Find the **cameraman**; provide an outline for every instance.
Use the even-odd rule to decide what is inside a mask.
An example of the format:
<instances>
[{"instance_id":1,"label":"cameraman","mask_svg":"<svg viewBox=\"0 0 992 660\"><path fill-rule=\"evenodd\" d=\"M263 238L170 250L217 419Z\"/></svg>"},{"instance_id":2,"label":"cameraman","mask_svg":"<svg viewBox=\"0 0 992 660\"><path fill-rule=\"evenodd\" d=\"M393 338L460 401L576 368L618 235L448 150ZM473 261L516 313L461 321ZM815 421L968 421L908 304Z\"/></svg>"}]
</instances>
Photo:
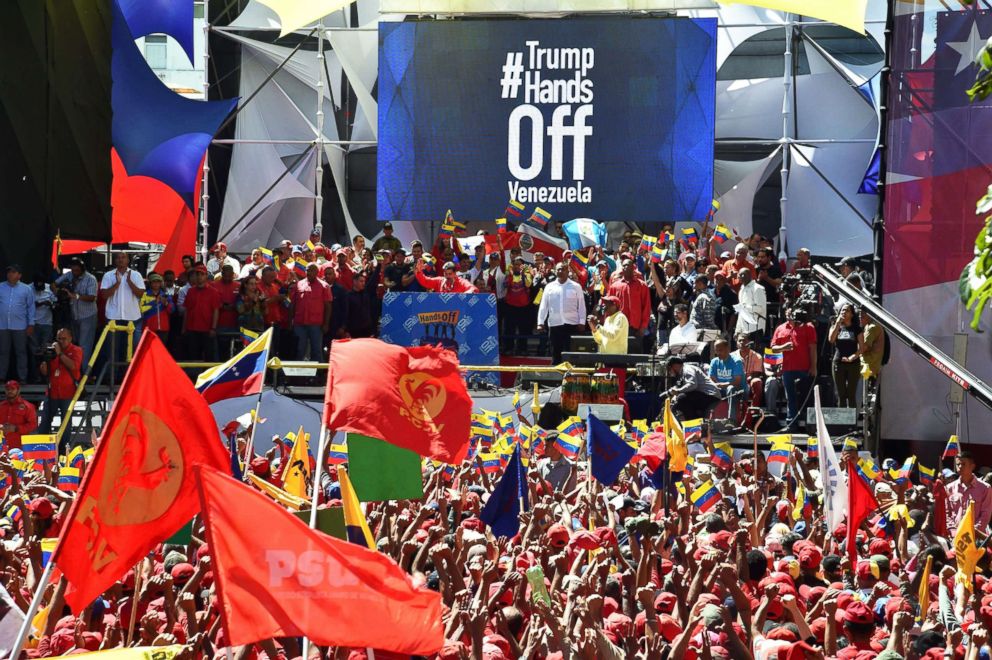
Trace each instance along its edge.
<instances>
[{"instance_id":1,"label":"cameraman","mask_svg":"<svg viewBox=\"0 0 992 660\"><path fill-rule=\"evenodd\" d=\"M69 406L74 395L79 381L82 362L82 348L72 343L72 332L67 328L61 328L56 335L56 340L46 352L44 361L40 365L41 374L48 377L49 385L48 393L44 402L42 415L39 427L39 433L48 434L52 432L51 427L55 412L58 411L64 420L69 413ZM66 445L71 434L68 425L64 436ZM65 447L60 447L60 451Z\"/></svg>"}]
</instances>

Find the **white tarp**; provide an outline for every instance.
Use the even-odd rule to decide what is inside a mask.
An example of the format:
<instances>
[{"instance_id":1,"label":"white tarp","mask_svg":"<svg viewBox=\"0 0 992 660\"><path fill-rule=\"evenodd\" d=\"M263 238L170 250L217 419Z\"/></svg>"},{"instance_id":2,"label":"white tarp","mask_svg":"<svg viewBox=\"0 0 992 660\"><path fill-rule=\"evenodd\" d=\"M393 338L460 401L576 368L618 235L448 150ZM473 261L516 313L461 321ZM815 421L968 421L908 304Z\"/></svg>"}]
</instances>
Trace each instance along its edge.
<instances>
[{"instance_id":1,"label":"white tarp","mask_svg":"<svg viewBox=\"0 0 992 660\"><path fill-rule=\"evenodd\" d=\"M380 0L380 12L385 13L407 13L412 14L443 13L561 13L579 11L663 11L695 9L717 7L716 1L711 0Z\"/></svg>"},{"instance_id":2,"label":"white tarp","mask_svg":"<svg viewBox=\"0 0 992 660\"><path fill-rule=\"evenodd\" d=\"M722 206L718 217L719 222L734 230L743 237L749 236L753 231L753 207L755 194L771 176L777 176L781 161L781 148L776 148L768 157L755 161L714 161L714 194Z\"/></svg>"}]
</instances>

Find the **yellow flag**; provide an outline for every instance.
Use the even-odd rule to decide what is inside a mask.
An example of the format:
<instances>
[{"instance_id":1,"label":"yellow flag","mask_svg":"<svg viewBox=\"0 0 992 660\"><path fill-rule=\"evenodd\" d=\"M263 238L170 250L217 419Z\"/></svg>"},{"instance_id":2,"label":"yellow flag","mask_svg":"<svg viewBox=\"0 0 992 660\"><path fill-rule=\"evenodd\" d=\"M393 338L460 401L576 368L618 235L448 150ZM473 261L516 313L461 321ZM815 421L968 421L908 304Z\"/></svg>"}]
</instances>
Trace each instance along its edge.
<instances>
[{"instance_id":1,"label":"yellow flag","mask_svg":"<svg viewBox=\"0 0 992 660\"><path fill-rule=\"evenodd\" d=\"M182 645L169 645L171 646L118 648L89 653L78 654L82 657L94 658L94 660L170 660L183 650Z\"/></svg>"},{"instance_id":2,"label":"yellow flag","mask_svg":"<svg viewBox=\"0 0 992 660\"><path fill-rule=\"evenodd\" d=\"M283 489L291 495L303 498L307 497L308 490L307 485L311 472L308 451L308 442L309 434L306 434L301 426L295 437L293 446L282 475Z\"/></svg>"},{"instance_id":3,"label":"yellow flag","mask_svg":"<svg viewBox=\"0 0 992 660\"><path fill-rule=\"evenodd\" d=\"M681 424L673 415L671 411L670 400L666 398L664 414L664 425L666 433L666 443L669 459L669 470L673 472L681 472L685 469L688 458L688 449Z\"/></svg>"},{"instance_id":4,"label":"yellow flag","mask_svg":"<svg viewBox=\"0 0 992 660\"><path fill-rule=\"evenodd\" d=\"M926 618L930 603L930 595L929 580L932 569L933 557L931 554L927 559L926 565L920 582L918 594L918 599L920 606L920 612L916 619L918 623L922 622Z\"/></svg>"},{"instance_id":5,"label":"yellow flag","mask_svg":"<svg viewBox=\"0 0 992 660\"><path fill-rule=\"evenodd\" d=\"M966 512L955 534L954 541L955 557L958 569L956 580L970 591L972 587L973 579L977 563L984 553L981 549L977 548L975 540L973 502L970 502Z\"/></svg>"},{"instance_id":6,"label":"yellow flag","mask_svg":"<svg viewBox=\"0 0 992 660\"><path fill-rule=\"evenodd\" d=\"M253 473L249 472L247 476L250 482L275 501L286 508L297 511L305 507L309 507L309 499L294 496L266 481L260 478Z\"/></svg>"},{"instance_id":7,"label":"yellow flag","mask_svg":"<svg viewBox=\"0 0 992 660\"><path fill-rule=\"evenodd\" d=\"M865 34L865 27L864 23L867 0L720 0L721 4L746 4L816 18L843 26L861 34Z\"/></svg>"}]
</instances>

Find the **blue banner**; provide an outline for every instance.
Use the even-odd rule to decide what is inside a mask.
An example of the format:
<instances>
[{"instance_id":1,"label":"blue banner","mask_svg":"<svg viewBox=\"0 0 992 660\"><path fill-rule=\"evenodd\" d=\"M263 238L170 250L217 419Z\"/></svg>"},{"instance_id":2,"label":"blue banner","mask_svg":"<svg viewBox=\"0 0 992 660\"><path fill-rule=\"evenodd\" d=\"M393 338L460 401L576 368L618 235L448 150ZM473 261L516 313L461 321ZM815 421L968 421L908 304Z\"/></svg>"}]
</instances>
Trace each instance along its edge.
<instances>
[{"instance_id":1,"label":"blue banner","mask_svg":"<svg viewBox=\"0 0 992 660\"><path fill-rule=\"evenodd\" d=\"M385 295L382 308L380 337L383 341L402 346L440 345L457 353L460 363L470 365L499 365L499 343L495 296L491 294L453 294L402 292L390 292ZM465 377L470 380L479 379L498 386L498 375L494 372L468 372Z\"/></svg>"},{"instance_id":2,"label":"blue banner","mask_svg":"<svg viewBox=\"0 0 992 660\"><path fill-rule=\"evenodd\" d=\"M583 216L601 221L703 221L712 202L716 58L716 19L591 17L554 20L463 20L379 23L377 210L379 220L441 221L449 208L459 220L491 221L500 216L519 223L539 205L561 221ZM526 214L508 204L509 199L524 204Z\"/></svg>"}]
</instances>

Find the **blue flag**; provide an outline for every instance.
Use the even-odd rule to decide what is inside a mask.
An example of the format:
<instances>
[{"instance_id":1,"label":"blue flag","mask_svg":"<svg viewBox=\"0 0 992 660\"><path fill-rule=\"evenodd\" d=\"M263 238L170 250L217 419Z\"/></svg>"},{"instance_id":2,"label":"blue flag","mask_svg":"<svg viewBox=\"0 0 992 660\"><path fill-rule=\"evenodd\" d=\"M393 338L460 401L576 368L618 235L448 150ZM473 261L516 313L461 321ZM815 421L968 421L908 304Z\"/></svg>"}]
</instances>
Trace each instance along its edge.
<instances>
[{"instance_id":1,"label":"blue flag","mask_svg":"<svg viewBox=\"0 0 992 660\"><path fill-rule=\"evenodd\" d=\"M635 453L635 449L629 445L594 415L589 414L587 425L587 439L589 447L592 475L605 486L609 487L614 484L623 468L628 464Z\"/></svg>"},{"instance_id":2,"label":"blue flag","mask_svg":"<svg viewBox=\"0 0 992 660\"><path fill-rule=\"evenodd\" d=\"M519 517L522 502L524 511L529 509L528 495L520 455L520 445L516 444L513 453L504 473L479 516L481 520L489 526L495 536L509 538L515 536L519 530Z\"/></svg>"},{"instance_id":3,"label":"blue flag","mask_svg":"<svg viewBox=\"0 0 992 660\"><path fill-rule=\"evenodd\" d=\"M237 433L233 433L228 436L228 441L230 452L232 476L239 481L243 479L243 473L240 459L237 448Z\"/></svg>"},{"instance_id":4,"label":"blue flag","mask_svg":"<svg viewBox=\"0 0 992 660\"><path fill-rule=\"evenodd\" d=\"M596 246L606 246L607 230L605 225L590 219L582 218L566 222L562 227L569 244L569 249L573 250Z\"/></svg>"}]
</instances>

